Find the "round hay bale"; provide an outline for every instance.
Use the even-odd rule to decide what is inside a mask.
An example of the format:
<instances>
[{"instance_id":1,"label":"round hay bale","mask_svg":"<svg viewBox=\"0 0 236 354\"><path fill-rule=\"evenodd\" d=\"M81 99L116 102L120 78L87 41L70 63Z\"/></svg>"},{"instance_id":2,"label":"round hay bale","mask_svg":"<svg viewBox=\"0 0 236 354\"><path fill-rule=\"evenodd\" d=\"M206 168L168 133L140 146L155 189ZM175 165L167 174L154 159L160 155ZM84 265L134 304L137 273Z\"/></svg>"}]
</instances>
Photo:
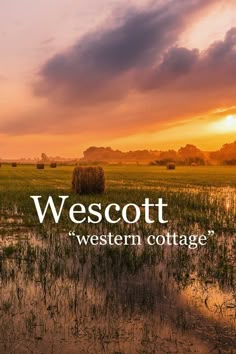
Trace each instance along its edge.
<instances>
[{"instance_id":1,"label":"round hay bale","mask_svg":"<svg viewBox=\"0 0 236 354\"><path fill-rule=\"evenodd\" d=\"M57 163L56 162L52 162L50 165L51 168L56 168L57 167Z\"/></svg>"},{"instance_id":2,"label":"round hay bale","mask_svg":"<svg viewBox=\"0 0 236 354\"><path fill-rule=\"evenodd\" d=\"M104 192L105 190L105 177L103 168L99 167L75 167L72 177L72 190L77 193L80 194L100 194Z\"/></svg>"},{"instance_id":3,"label":"round hay bale","mask_svg":"<svg viewBox=\"0 0 236 354\"><path fill-rule=\"evenodd\" d=\"M2 167L2 163L0 161L0 169Z\"/></svg>"},{"instance_id":4,"label":"round hay bale","mask_svg":"<svg viewBox=\"0 0 236 354\"><path fill-rule=\"evenodd\" d=\"M175 170L176 166L175 163L168 163L166 166L168 170Z\"/></svg>"},{"instance_id":5,"label":"round hay bale","mask_svg":"<svg viewBox=\"0 0 236 354\"><path fill-rule=\"evenodd\" d=\"M13 162L12 165L12 167L17 167L17 163L15 162Z\"/></svg>"},{"instance_id":6,"label":"round hay bale","mask_svg":"<svg viewBox=\"0 0 236 354\"><path fill-rule=\"evenodd\" d=\"M44 167L45 167L43 163L37 163L36 166L37 169L44 169Z\"/></svg>"}]
</instances>

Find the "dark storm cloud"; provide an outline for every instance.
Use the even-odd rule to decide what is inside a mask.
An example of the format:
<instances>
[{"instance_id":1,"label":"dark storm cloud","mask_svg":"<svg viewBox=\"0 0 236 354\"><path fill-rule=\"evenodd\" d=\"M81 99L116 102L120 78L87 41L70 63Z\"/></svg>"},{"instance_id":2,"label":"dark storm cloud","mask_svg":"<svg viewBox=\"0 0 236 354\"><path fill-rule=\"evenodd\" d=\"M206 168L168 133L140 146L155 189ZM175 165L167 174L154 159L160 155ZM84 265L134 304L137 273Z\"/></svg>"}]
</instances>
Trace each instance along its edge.
<instances>
[{"instance_id":1,"label":"dark storm cloud","mask_svg":"<svg viewBox=\"0 0 236 354\"><path fill-rule=\"evenodd\" d=\"M52 97L60 102L67 102L88 103L119 98L126 95L130 89L135 89L137 76L148 68L158 63L163 52L171 45L175 43L189 16L206 5L215 1L191 0L171 1L160 7L151 6L145 10L129 10L115 27L101 29L88 34L82 38L70 49L53 57L42 66L39 73L40 79L34 87L36 94Z\"/></svg>"},{"instance_id":2,"label":"dark storm cloud","mask_svg":"<svg viewBox=\"0 0 236 354\"><path fill-rule=\"evenodd\" d=\"M189 50L185 48L177 48L179 47L170 48L164 56L162 61L156 69L151 70L147 76L143 80L143 85L140 86L140 90L159 89L184 89L189 91L198 89L201 90L200 94L208 89L211 94L220 90L223 94L223 90L232 88L236 89L235 77L236 75L236 28L233 28L227 32L224 40L213 43L205 52L201 53L197 50Z\"/></svg>"},{"instance_id":3,"label":"dark storm cloud","mask_svg":"<svg viewBox=\"0 0 236 354\"><path fill-rule=\"evenodd\" d=\"M173 81L184 76L191 71L198 61L199 59L199 51L196 49L190 50L186 49L188 48L178 47L171 48L164 54L162 62L156 67L145 73L145 75L141 81L141 86L138 88L141 90L145 90L159 88L168 85L172 85Z\"/></svg>"}]
</instances>

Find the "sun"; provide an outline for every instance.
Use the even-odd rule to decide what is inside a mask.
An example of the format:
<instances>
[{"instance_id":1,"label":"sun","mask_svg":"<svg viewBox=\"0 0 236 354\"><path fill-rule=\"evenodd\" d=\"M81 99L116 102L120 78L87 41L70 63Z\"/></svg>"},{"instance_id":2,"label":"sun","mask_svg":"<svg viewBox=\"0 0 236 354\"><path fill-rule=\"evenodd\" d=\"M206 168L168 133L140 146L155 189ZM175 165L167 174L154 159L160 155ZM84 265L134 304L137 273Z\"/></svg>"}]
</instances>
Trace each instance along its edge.
<instances>
[{"instance_id":1,"label":"sun","mask_svg":"<svg viewBox=\"0 0 236 354\"><path fill-rule=\"evenodd\" d=\"M236 124L236 120L234 116L232 115L228 115L225 120L225 124L226 128L230 129L229 130L235 126Z\"/></svg>"},{"instance_id":2,"label":"sun","mask_svg":"<svg viewBox=\"0 0 236 354\"><path fill-rule=\"evenodd\" d=\"M220 134L231 133L236 132L236 119L235 115L228 115L224 117L222 117L222 119L210 124L210 126L209 127L212 132L215 132Z\"/></svg>"}]
</instances>

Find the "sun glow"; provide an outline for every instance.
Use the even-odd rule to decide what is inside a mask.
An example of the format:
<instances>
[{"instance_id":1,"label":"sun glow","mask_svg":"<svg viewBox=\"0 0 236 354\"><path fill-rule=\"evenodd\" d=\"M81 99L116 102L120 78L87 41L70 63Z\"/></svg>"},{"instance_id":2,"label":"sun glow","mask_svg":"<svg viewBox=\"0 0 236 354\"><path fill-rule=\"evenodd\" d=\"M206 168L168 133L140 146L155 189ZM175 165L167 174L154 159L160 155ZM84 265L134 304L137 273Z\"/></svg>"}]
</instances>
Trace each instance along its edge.
<instances>
[{"instance_id":1,"label":"sun glow","mask_svg":"<svg viewBox=\"0 0 236 354\"><path fill-rule=\"evenodd\" d=\"M233 126L234 128L236 124L236 120L234 116L233 115L229 115L227 116L225 122L226 120L226 127L229 129L233 128Z\"/></svg>"},{"instance_id":2,"label":"sun glow","mask_svg":"<svg viewBox=\"0 0 236 354\"><path fill-rule=\"evenodd\" d=\"M211 130L212 130L219 133L227 133L236 132L236 117L233 115L229 115L218 121L216 122L211 124Z\"/></svg>"}]
</instances>

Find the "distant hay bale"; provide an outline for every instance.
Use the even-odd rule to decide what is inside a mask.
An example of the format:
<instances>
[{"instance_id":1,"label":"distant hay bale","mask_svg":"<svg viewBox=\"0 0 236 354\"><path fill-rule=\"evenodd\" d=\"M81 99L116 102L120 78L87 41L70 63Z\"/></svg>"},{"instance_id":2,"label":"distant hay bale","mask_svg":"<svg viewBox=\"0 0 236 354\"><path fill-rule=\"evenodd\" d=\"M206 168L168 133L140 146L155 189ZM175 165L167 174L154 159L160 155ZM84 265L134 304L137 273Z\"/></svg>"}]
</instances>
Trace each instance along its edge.
<instances>
[{"instance_id":1,"label":"distant hay bale","mask_svg":"<svg viewBox=\"0 0 236 354\"><path fill-rule=\"evenodd\" d=\"M17 167L17 163L13 162L12 165L12 167Z\"/></svg>"},{"instance_id":2,"label":"distant hay bale","mask_svg":"<svg viewBox=\"0 0 236 354\"><path fill-rule=\"evenodd\" d=\"M51 169L52 168L56 168L57 167L57 163L53 162L50 164Z\"/></svg>"},{"instance_id":3,"label":"distant hay bale","mask_svg":"<svg viewBox=\"0 0 236 354\"><path fill-rule=\"evenodd\" d=\"M0 161L0 169L2 167L2 163Z\"/></svg>"},{"instance_id":4,"label":"distant hay bale","mask_svg":"<svg viewBox=\"0 0 236 354\"><path fill-rule=\"evenodd\" d=\"M168 170L175 170L176 166L175 163L168 163L166 166Z\"/></svg>"},{"instance_id":5,"label":"distant hay bale","mask_svg":"<svg viewBox=\"0 0 236 354\"><path fill-rule=\"evenodd\" d=\"M103 168L99 167L75 167L72 178L72 190L77 193L80 194L100 194L104 192L105 190L105 177Z\"/></svg>"},{"instance_id":6,"label":"distant hay bale","mask_svg":"<svg viewBox=\"0 0 236 354\"><path fill-rule=\"evenodd\" d=\"M45 165L42 163L37 163L36 166L37 169L44 169Z\"/></svg>"}]
</instances>

